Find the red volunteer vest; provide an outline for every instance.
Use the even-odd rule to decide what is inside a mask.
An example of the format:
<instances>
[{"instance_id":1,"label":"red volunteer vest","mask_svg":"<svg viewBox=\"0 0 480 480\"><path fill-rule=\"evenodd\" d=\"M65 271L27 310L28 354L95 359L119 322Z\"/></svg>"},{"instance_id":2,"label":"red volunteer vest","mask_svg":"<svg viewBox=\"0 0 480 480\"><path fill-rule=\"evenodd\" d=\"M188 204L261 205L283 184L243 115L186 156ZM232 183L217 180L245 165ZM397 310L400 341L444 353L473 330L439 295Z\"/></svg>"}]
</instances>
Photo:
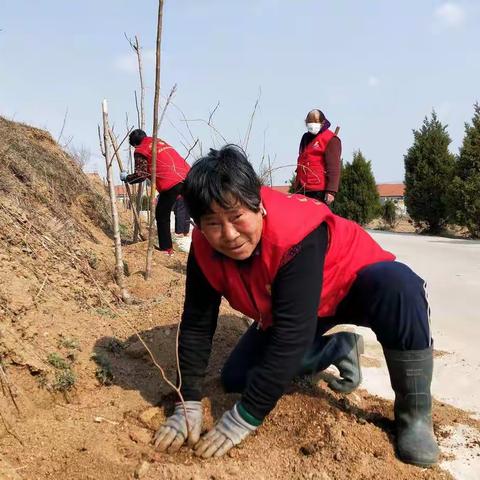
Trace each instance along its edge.
<instances>
[{"instance_id":1,"label":"red volunteer vest","mask_svg":"<svg viewBox=\"0 0 480 480\"><path fill-rule=\"evenodd\" d=\"M158 192L166 191L184 180L190 168L188 164L178 153L175 149L162 140L158 138L157 143L156 178L156 188ZM140 145L135 148L135 152L147 158L148 166L148 171L151 175L153 137L145 137L142 141Z\"/></svg>"},{"instance_id":2,"label":"red volunteer vest","mask_svg":"<svg viewBox=\"0 0 480 480\"><path fill-rule=\"evenodd\" d=\"M333 316L338 305L348 292L359 270L368 265L381 261L394 261L394 255L382 249L365 230L355 223L335 215L322 202L299 195L287 195L262 186L261 199L267 213L263 218L263 227L259 254L251 257L248 263L235 261L215 251L196 227L193 232L193 251L198 265L213 288L226 298L232 307L247 316L257 321L264 330L272 324L271 286L279 269L284 262L291 248L300 242L323 222L327 222L329 234L329 245L325 260L323 284L318 312L319 317Z\"/></svg>"},{"instance_id":3,"label":"red volunteer vest","mask_svg":"<svg viewBox=\"0 0 480 480\"><path fill-rule=\"evenodd\" d=\"M328 144L335 135L332 131L327 129L323 132L318 134L305 148L299 155L297 163L297 183L308 191L320 191L325 190L325 151Z\"/></svg>"}]
</instances>

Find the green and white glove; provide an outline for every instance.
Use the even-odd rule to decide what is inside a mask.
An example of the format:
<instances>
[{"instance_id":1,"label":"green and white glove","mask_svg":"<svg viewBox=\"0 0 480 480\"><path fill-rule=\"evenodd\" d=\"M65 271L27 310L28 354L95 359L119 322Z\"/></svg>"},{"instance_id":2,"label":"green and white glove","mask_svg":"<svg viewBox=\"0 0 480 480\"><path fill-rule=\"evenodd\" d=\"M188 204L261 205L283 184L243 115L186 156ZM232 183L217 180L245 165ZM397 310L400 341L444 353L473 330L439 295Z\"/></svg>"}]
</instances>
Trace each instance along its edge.
<instances>
[{"instance_id":1,"label":"green and white glove","mask_svg":"<svg viewBox=\"0 0 480 480\"><path fill-rule=\"evenodd\" d=\"M154 440L154 445L159 451L173 453L179 450L187 438L187 425L185 415L185 411L182 403L176 403L173 415L169 417L165 423L161 426L155 435ZM195 445L199 440L202 428L203 416L203 409L200 401L186 401L185 405L188 421L189 432L188 439L188 444L191 446Z\"/></svg>"},{"instance_id":2,"label":"green and white glove","mask_svg":"<svg viewBox=\"0 0 480 480\"><path fill-rule=\"evenodd\" d=\"M195 454L203 458L220 457L230 450L233 446L237 445L242 441L250 434L255 431L258 427L251 424L242 418L238 411L237 403L232 409L224 413L213 429L203 436L201 440L195 445Z\"/></svg>"}]
</instances>

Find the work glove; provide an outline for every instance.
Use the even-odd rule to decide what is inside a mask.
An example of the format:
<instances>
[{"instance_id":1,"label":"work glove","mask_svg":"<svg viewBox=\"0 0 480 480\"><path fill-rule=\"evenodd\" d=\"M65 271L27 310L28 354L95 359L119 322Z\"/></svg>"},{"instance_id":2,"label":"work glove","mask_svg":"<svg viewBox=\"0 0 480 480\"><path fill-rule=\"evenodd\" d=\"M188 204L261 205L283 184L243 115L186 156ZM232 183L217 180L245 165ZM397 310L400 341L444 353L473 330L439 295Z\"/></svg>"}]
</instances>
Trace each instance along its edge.
<instances>
[{"instance_id":1,"label":"work glove","mask_svg":"<svg viewBox=\"0 0 480 480\"><path fill-rule=\"evenodd\" d=\"M232 409L224 413L212 430L205 434L202 438L195 446L195 454L203 458L220 457L230 450L233 446L237 445L258 427L252 425L243 419L238 411L236 404Z\"/></svg>"},{"instance_id":2,"label":"work glove","mask_svg":"<svg viewBox=\"0 0 480 480\"><path fill-rule=\"evenodd\" d=\"M124 182L126 181L128 174L129 173L125 171L121 171L120 174L120 180Z\"/></svg>"},{"instance_id":3,"label":"work glove","mask_svg":"<svg viewBox=\"0 0 480 480\"><path fill-rule=\"evenodd\" d=\"M159 451L173 453L179 450L187 438L187 427L185 415L186 410L188 422L188 428L189 432L188 439L188 444L191 446L195 445L199 440L202 428L203 414L203 409L200 401L185 401L185 408L181 402L176 403L173 415L169 417L165 423L161 426L155 435L154 440L154 445Z\"/></svg>"}]
</instances>

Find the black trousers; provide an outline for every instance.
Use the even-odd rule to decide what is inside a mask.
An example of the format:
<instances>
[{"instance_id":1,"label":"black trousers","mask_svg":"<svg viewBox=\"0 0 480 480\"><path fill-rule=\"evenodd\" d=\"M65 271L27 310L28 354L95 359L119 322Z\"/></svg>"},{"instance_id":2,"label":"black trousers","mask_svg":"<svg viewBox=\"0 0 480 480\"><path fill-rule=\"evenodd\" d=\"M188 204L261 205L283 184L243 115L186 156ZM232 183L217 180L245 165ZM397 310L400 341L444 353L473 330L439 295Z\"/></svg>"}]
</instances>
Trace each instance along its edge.
<instances>
[{"instance_id":1,"label":"black trousers","mask_svg":"<svg viewBox=\"0 0 480 480\"><path fill-rule=\"evenodd\" d=\"M184 201L182 197L178 197L176 201L174 206L175 222L175 233L180 234L188 234L190 229L190 217Z\"/></svg>"},{"instance_id":2,"label":"black trousers","mask_svg":"<svg viewBox=\"0 0 480 480\"><path fill-rule=\"evenodd\" d=\"M174 205L178 195L181 195L183 188L183 181L170 189L159 193L155 213L159 245L159 250L167 250L172 248L172 241L170 229L170 217L173 206Z\"/></svg>"},{"instance_id":3,"label":"black trousers","mask_svg":"<svg viewBox=\"0 0 480 480\"><path fill-rule=\"evenodd\" d=\"M303 194L308 197L313 198L320 201L325 203L325 199L326 191L324 190L320 191L304 191ZM298 192L301 193L303 192Z\"/></svg>"},{"instance_id":4,"label":"black trousers","mask_svg":"<svg viewBox=\"0 0 480 480\"><path fill-rule=\"evenodd\" d=\"M318 325L312 349L325 343L319 338L332 327L339 324L351 324L371 328L376 335L377 339L384 348L395 350L422 350L432 346L429 317L429 308L425 288L425 282L408 267L400 262L379 262L361 270L347 295L338 306L335 316L318 319ZM271 336L271 329L259 330L254 323L242 337L229 356L222 371L222 383L229 386L229 390L241 392L246 384L249 372L261 361ZM305 361L316 354L310 350L305 356Z\"/></svg>"}]
</instances>

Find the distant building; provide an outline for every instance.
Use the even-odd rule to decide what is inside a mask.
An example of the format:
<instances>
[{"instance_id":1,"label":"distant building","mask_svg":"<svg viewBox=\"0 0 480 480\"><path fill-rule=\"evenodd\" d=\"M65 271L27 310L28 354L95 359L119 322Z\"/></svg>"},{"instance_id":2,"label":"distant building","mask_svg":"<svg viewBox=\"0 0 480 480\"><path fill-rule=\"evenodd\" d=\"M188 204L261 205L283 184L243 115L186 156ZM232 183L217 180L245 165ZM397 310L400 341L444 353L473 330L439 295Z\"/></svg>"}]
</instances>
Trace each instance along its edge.
<instances>
[{"instance_id":1,"label":"distant building","mask_svg":"<svg viewBox=\"0 0 480 480\"><path fill-rule=\"evenodd\" d=\"M123 204L124 207L128 208L131 206L130 205L127 192L125 183L123 183L119 185L115 185L115 190L116 198L119 203Z\"/></svg>"},{"instance_id":2,"label":"distant building","mask_svg":"<svg viewBox=\"0 0 480 480\"><path fill-rule=\"evenodd\" d=\"M397 208L397 212L402 215L404 215L407 213L404 201L404 197L405 185L402 183L387 183L383 184L377 184L377 189L380 199L382 206L388 199L394 202ZM281 185L277 186L272 186L272 189L284 193L288 195L289 185Z\"/></svg>"},{"instance_id":3,"label":"distant building","mask_svg":"<svg viewBox=\"0 0 480 480\"><path fill-rule=\"evenodd\" d=\"M405 185L402 183L388 183L384 184L377 184L377 189L380 199L382 206L388 199L394 202L397 208L398 213L403 215L407 214L404 199Z\"/></svg>"}]
</instances>

